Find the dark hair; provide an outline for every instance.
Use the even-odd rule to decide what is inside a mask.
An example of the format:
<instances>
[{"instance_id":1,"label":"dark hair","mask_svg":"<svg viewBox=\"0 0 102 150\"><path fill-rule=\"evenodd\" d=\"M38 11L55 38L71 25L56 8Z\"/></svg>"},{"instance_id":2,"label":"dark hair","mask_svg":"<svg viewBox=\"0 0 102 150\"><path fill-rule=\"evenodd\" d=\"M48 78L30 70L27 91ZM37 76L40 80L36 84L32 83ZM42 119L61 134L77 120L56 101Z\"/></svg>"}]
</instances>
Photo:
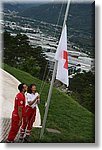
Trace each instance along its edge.
<instances>
[{"instance_id":1,"label":"dark hair","mask_svg":"<svg viewBox=\"0 0 102 150\"><path fill-rule=\"evenodd\" d=\"M31 94L32 92L32 90L31 90L33 86L37 86L34 84L30 84L32 85L28 86L28 88L27 92Z\"/></svg>"},{"instance_id":2,"label":"dark hair","mask_svg":"<svg viewBox=\"0 0 102 150\"><path fill-rule=\"evenodd\" d=\"M18 85L18 89L21 93L22 92L24 83Z\"/></svg>"}]
</instances>

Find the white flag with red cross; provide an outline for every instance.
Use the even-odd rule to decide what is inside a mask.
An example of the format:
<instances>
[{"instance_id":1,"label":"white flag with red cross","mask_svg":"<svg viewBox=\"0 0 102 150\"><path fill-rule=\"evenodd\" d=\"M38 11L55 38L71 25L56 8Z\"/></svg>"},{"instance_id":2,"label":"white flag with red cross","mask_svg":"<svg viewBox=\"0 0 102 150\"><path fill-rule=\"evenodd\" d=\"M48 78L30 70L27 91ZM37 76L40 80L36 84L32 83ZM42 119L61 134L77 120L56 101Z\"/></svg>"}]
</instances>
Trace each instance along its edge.
<instances>
[{"instance_id":1,"label":"white flag with red cross","mask_svg":"<svg viewBox=\"0 0 102 150\"><path fill-rule=\"evenodd\" d=\"M66 25L65 25L62 31L58 47L57 48L56 54L55 55L55 59L58 60L58 64L57 69L56 79L67 85L67 88L69 86L68 73L68 58L67 43L67 29Z\"/></svg>"}]
</instances>

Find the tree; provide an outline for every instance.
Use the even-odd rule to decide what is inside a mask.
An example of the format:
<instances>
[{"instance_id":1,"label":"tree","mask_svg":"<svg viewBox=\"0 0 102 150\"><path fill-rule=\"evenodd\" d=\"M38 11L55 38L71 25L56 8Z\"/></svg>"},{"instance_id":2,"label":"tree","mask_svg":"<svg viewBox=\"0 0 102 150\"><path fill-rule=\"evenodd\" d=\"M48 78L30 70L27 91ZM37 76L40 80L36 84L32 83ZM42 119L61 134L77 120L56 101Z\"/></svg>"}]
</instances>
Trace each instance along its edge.
<instances>
[{"instance_id":1,"label":"tree","mask_svg":"<svg viewBox=\"0 0 102 150\"><path fill-rule=\"evenodd\" d=\"M38 64L37 60L31 56L31 57L25 60L24 63L23 62L20 68L20 69L26 71L27 72L31 72L29 73L35 77L39 77L40 73L40 69L41 69Z\"/></svg>"},{"instance_id":2,"label":"tree","mask_svg":"<svg viewBox=\"0 0 102 150\"><path fill-rule=\"evenodd\" d=\"M85 72L81 74L79 74L79 73L74 76L70 83L69 89L74 92L74 94L76 97L76 99L79 103L90 111L94 113L95 111L95 107L94 109L95 105L95 75L91 72Z\"/></svg>"},{"instance_id":3,"label":"tree","mask_svg":"<svg viewBox=\"0 0 102 150\"><path fill-rule=\"evenodd\" d=\"M39 45L39 47L32 49L32 55L35 59L36 57L37 62L38 60L38 65L39 65L41 69L40 70L40 74L39 78L42 79L43 79L44 71L45 73L45 68L47 64L47 60L45 58L45 54L43 52L41 47ZM48 67L46 73L45 78L48 72Z\"/></svg>"}]
</instances>

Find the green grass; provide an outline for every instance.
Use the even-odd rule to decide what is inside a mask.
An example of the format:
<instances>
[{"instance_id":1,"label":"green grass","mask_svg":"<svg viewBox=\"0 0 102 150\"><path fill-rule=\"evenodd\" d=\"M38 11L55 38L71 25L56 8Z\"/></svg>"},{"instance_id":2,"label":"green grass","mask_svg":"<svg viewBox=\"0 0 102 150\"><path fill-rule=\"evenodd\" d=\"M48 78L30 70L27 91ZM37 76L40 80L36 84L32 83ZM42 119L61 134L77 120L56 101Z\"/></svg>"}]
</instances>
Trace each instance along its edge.
<instances>
[{"instance_id":1,"label":"green grass","mask_svg":"<svg viewBox=\"0 0 102 150\"><path fill-rule=\"evenodd\" d=\"M59 130L61 133L62 134L54 133L49 133L46 129L43 138L40 140L39 138L41 129L33 128L31 138L32 142L59 142L64 143L62 142L73 143L94 143L95 141L95 132L94 115L86 109L80 105L69 96L60 91L55 88L53 88L52 96L50 106L47 120L46 124L46 128L51 128ZM5 64L4 67L5 70L14 76L19 80L22 82L26 83L28 85L32 83L35 83L37 86L38 91L39 91L41 84L41 80L38 79L25 72L15 68L9 66ZM40 109L41 114L41 118L43 119L45 107L44 105L47 99L48 92L49 88L49 84L45 84L44 88L41 95L41 103L39 107Z\"/></svg>"}]
</instances>

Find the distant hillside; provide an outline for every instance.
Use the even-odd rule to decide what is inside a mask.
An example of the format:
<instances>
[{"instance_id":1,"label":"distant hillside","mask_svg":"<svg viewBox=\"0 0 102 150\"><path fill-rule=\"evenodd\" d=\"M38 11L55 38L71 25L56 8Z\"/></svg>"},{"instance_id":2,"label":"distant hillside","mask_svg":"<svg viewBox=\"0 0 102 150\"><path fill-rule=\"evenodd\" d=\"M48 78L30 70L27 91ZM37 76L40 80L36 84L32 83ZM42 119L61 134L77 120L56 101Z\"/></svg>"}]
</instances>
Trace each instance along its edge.
<instances>
[{"instance_id":1,"label":"distant hillside","mask_svg":"<svg viewBox=\"0 0 102 150\"><path fill-rule=\"evenodd\" d=\"M13 2L11 3L5 2L7 3L3 3L3 6L4 10L2 11L6 12L13 11L19 12L24 11L24 10L29 8L33 6L34 7L35 6L39 6L37 4L27 3L24 4L24 3L19 4L21 3L17 3Z\"/></svg>"},{"instance_id":2,"label":"distant hillside","mask_svg":"<svg viewBox=\"0 0 102 150\"><path fill-rule=\"evenodd\" d=\"M52 23L56 24L57 20L58 20L58 16L61 8L61 4L43 4L45 5L41 5L36 7L32 7L23 11L19 13L19 15L28 17L43 21L50 23ZM63 18L65 9L65 5L64 4L63 10L61 15L60 24L62 23Z\"/></svg>"},{"instance_id":3,"label":"distant hillside","mask_svg":"<svg viewBox=\"0 0 102 150\"><path fill-rule=\"evenodd\" d=\"M76 29L74 30L80 30L82 29L89 32L92 32L92 27L94 16L94 4L89 3L87 4L81 3L77 3L75 4L71 4L69 12L68 23L69 27L74 28ZM58 19L59 14L62 4L58 3L60 4L45 4L35 7L35 6L24 10L19 13L19 15L32 18L42 21L44 21L50 23L56 24ZM59 24L62 25L64 17L66 6L66 4L64 4L62 10L61 16Z\"/></svg>"},{"instance_id":4,"label":"distant hillside","mask_svg":"<svg viewBox=\"0 0 102 150\"><path fill-rule=\"evenodd\" d=\"M61 17L59 23L61 25L62 25L64 17L66 6L66 4L63 4L63 8L61 3L50 3L46 4L34 3L29 3L25 4L21 3L22 4L18 3L11 2L13 3L4 3L3 6L5 12L12 11L17 11L18 13L18 15L28 17L33 18L37 20L44 21L50 23L56 24L58 19L59 13L62 6L62 10ZM94 13L94 9L95 5L90 3L72 3L70 6L68 21L68 24L70 28L74 28L76 30L83 30L89 32L93 32Z\"/></svg>"}]
</instances>

